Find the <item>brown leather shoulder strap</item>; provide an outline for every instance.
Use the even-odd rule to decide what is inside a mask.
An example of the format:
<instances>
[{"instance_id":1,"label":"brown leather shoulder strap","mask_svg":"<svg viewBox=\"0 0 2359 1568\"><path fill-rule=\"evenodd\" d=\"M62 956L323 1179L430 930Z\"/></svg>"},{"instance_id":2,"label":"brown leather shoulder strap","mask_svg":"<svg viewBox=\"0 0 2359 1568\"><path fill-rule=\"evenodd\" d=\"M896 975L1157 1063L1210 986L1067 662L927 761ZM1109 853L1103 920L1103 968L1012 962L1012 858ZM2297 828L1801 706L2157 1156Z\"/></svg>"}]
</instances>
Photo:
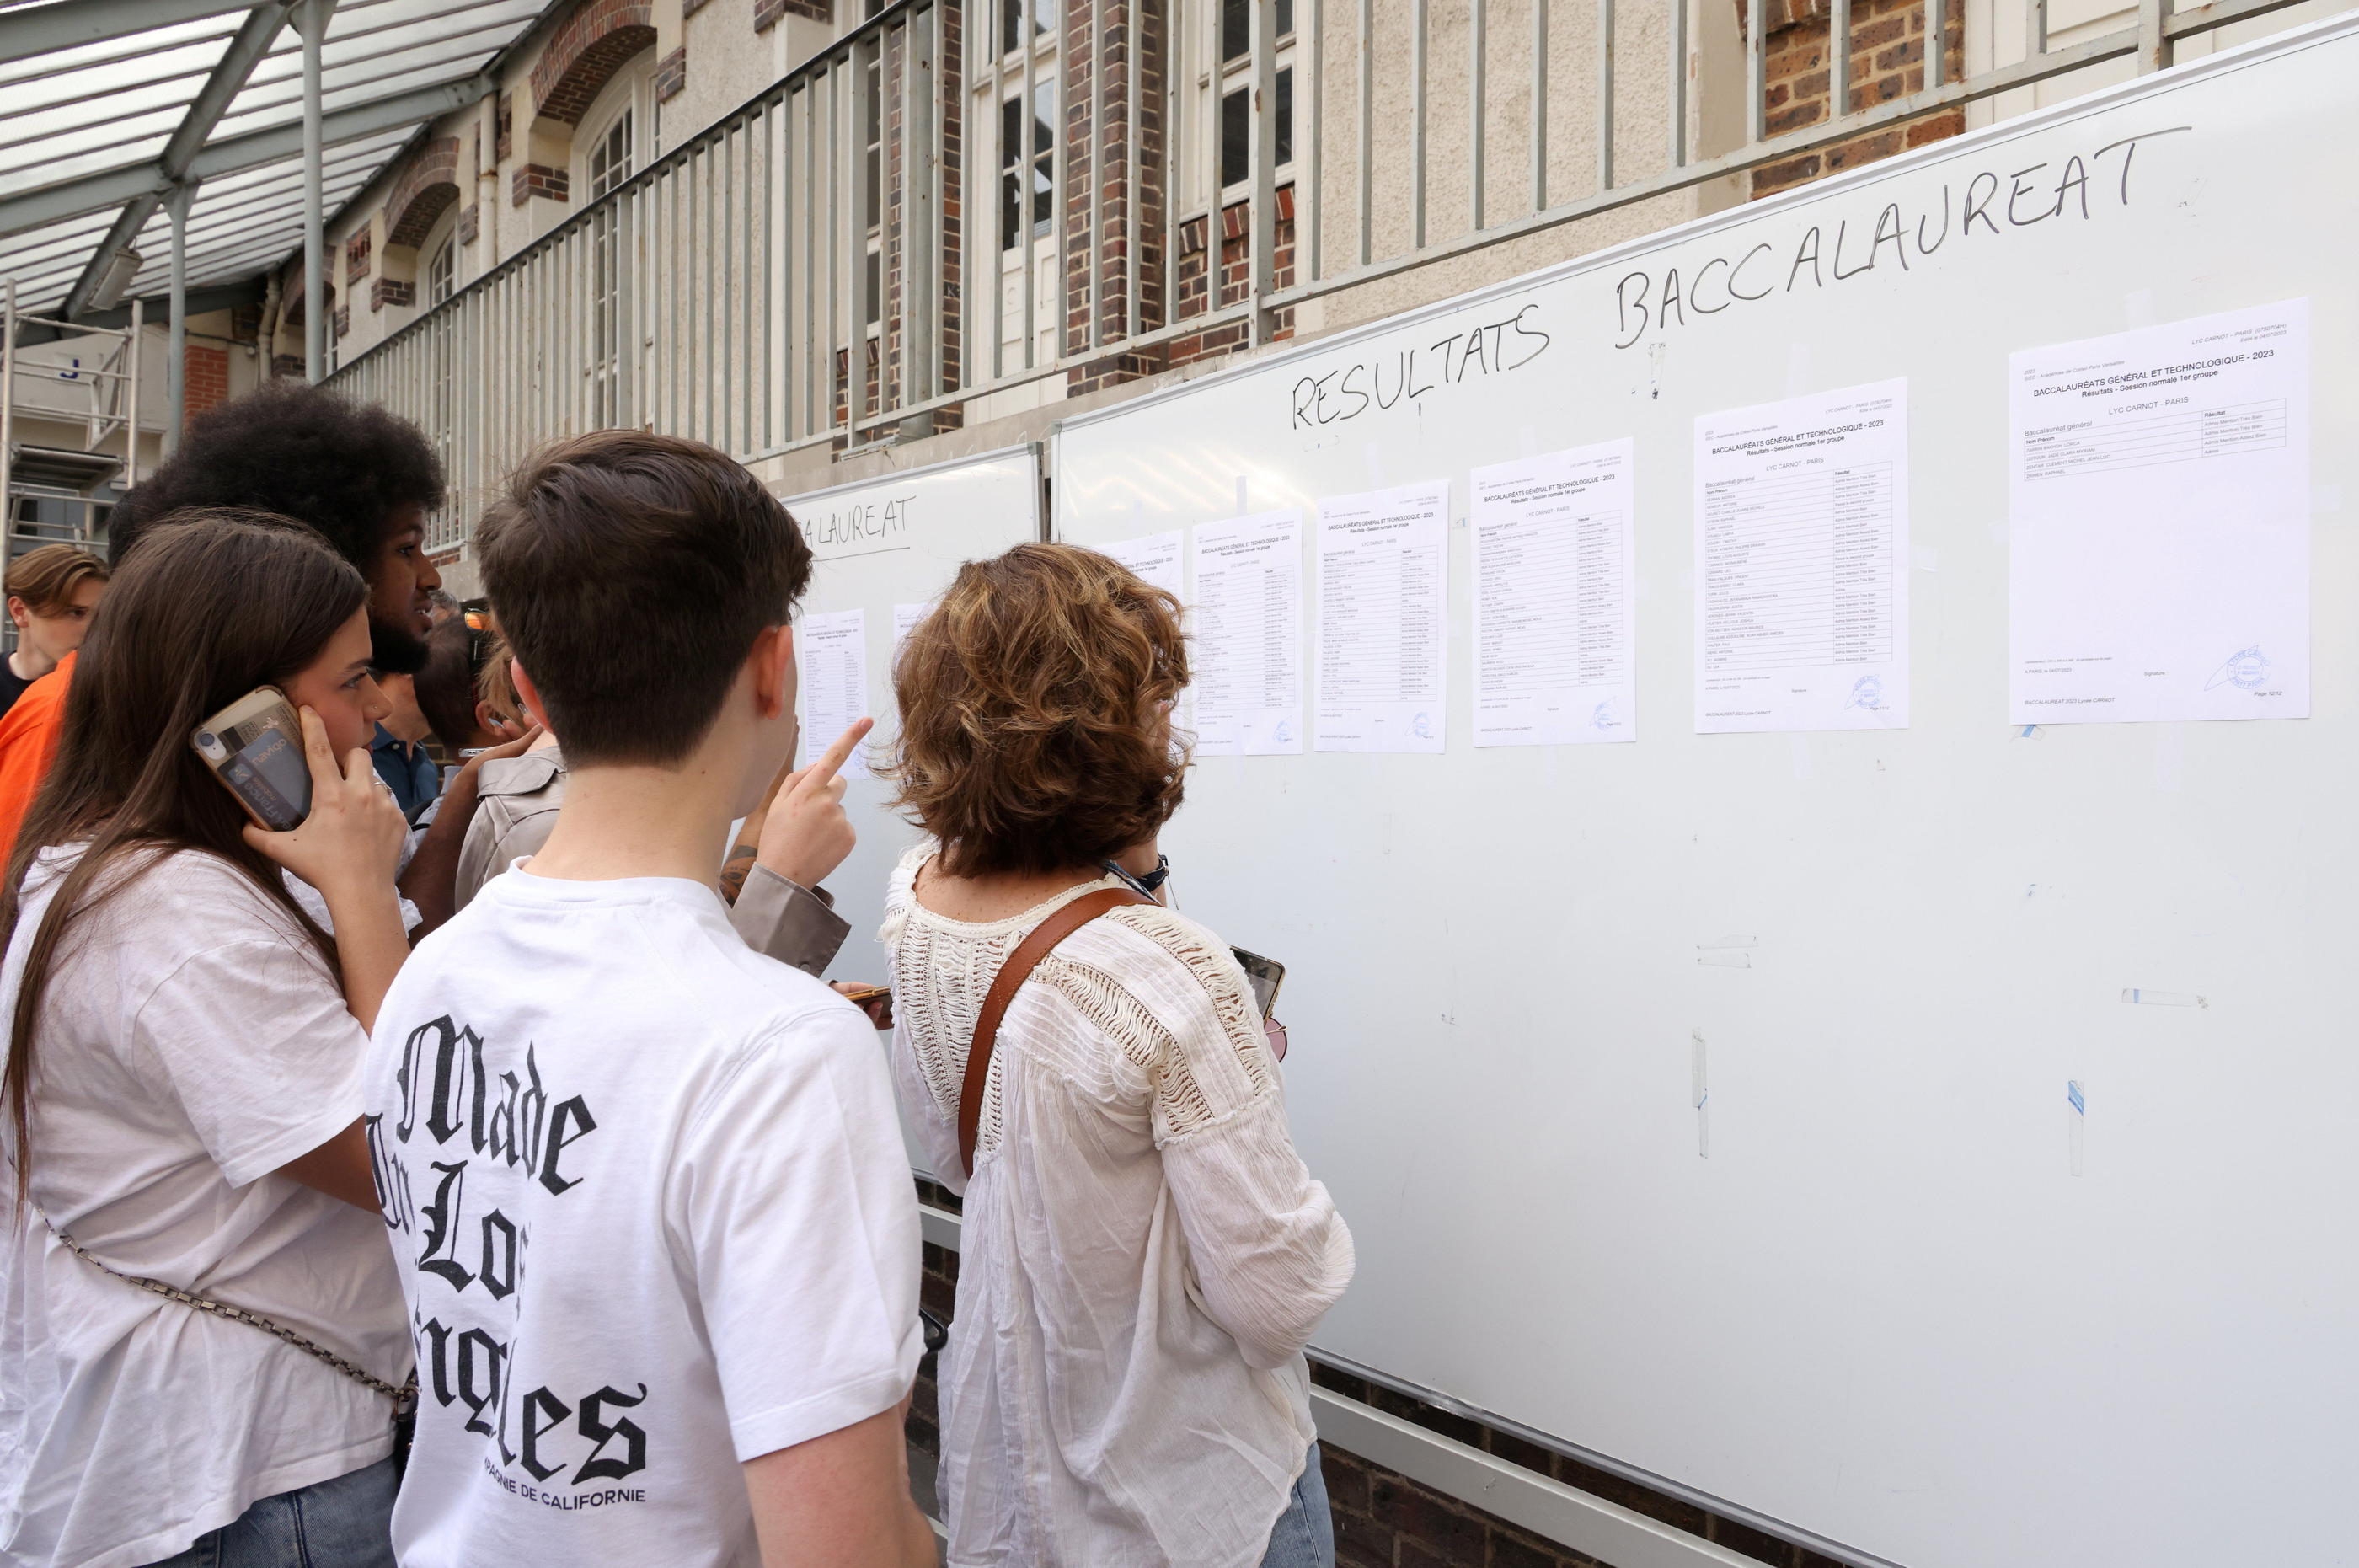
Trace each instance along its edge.
<instances>
[{"instance_id":1,"label":"brown leather shoulder strap","mask_svg":"<svg viewBox=\"0 0 2359 1568\"><path fill-rule=\"evenodd\" d=\"M965 1067L959 1108L958 1130L962 1164L969 1177L973 1176L982 1104L1000 1022L1015 994L1049 952L1079 928L1115 907L1153 902L1125 887L1111 887L1073 899L1044 919L1012 953L995 977L979 1013Z\"/></svg>"}]
</instances>

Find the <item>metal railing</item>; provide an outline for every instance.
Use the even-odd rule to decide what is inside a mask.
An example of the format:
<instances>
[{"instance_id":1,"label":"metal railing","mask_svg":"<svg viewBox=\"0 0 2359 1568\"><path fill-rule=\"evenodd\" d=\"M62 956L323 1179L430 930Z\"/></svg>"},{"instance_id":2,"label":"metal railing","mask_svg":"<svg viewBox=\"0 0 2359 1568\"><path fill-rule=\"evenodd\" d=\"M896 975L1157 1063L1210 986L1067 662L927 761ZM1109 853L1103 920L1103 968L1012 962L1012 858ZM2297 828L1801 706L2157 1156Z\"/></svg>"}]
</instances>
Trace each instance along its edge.
<instances>
[{"instance_id":1,"label":"metal railing","mask_svg":"<svg viewBox=\"0 0 2359 1568\"><path fill-rule=\"evenodd\" d=\"M1552 0L1500 0L1529 38L1524 82L1492 69L1491 0L1460 0L1438 20L1428 0L1406 0L1406 26L1380 25L1375 0L1172 0L1167 26L1133 29L1136 0L897 0L746 103L689 139L332 377L335 385L420 421L444 451L457 499L429 539L439 550L462 541L478 498L516 458L546 441L604 425L637 426L702 439L750 462L821 444L852 448L992 411L990 398L1061 376L1151 371L1167 355L1284 337L1299 304L2125 57L2157 70L2182 39L2300 2L2223 0L2184 11L2139 0L2134 27L2051 49L2043 0L2027 0L2027 49L2017 60L1958 79L1945 59L1950 0L1926 0L1920 90L1769 136L1766 0L1745 0L1740 146L1709 153L1700 144L1690 31L1727 0L1585 0L1591 14L1572 28ZM1659 103L1641 112L1626 65L1638 38L1659 39ZM1454 158L1436 159L1438 98L1465 115ZM1850 50L1830 50L1830 106L1850 102ZM1437 66L1436 20L1465 34L1461 63ZM1851 0L1831 0L1830 36L1850 38Z\"/></svg>"},{"instance_id":2,"label":"metal railing","mask_svg":"<svg viewBox=\"0 0 2359 1568\"><path fill-rule=\"evenodd\" d=\"M145 326L142 301L131 301L127 328L89 327L19 310L14 278L0 280L0 567L19 553L17 546L91 539L96 508L108 504L94 493L104 485L127 490L139 479L139 407ZM90 343L98 359L68 370L53 363L24 356L22 339L27 329L44 330ZM21 441L27 421L82 426L82 450L28 448ZM40 502L49 502L71 517L62 528L43 524L37 516ZM125 454L118 463L101 448L120 432ZM52 392L68 380L71 390L61 397L27 396L33 387Z\"/></svg>"}]
</instances>

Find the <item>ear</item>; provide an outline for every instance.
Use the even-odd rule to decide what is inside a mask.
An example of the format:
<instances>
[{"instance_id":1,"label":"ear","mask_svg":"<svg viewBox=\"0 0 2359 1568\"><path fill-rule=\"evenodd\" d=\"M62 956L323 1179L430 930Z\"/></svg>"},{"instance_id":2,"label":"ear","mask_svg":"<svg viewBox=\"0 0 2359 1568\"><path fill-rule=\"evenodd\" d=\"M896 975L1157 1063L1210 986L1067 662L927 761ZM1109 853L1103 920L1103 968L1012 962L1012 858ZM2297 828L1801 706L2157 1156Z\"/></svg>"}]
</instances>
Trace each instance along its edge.
<instances>
[{"instance_id":1,"label":"ear","mask_svg":"<svg viewBox=\"0 0 2359 1568\"><path fill-rule=\"evenodd\" d=\"M549 723L541 697L520 659L511 659L510 678L529 716L545 730L554 734L555 727Z\"/></svg>"},{"instance_id":2,"label":"ear","mask_svg":"<svg viewBox=\"0 0 2359 1568\"><path fill-rule=\"evenodd\" d=\"M753 678L758 716L767 721L778 717L788 705L792 689L789 679L794 649L791 627L783 624L766 628L758 635L748 656L747 665Z\"/></svg>"},{"instance_id":3,"label":"ear","mask_svg":"<svg viewBox=\"0 0 2359 1568\"><path fill-rule=\"evenodd\" d=\"M19 596L11 595L6 598L6 607L9 617L20 632L26 628L31 617L31 612L25 600Z\"/></svg>"},{"instance_id":4,"label":"ear","mask_svg":"<svg viewBox=\"0 0 2359 1568\"><path fill-rule=\"evenodd\" d=\"M522 732L512 724L506 717L495 709L489 702L478 700L474 708L474 720L479 730L504 740L516 738Z\"/></svg>"}]
</instances>

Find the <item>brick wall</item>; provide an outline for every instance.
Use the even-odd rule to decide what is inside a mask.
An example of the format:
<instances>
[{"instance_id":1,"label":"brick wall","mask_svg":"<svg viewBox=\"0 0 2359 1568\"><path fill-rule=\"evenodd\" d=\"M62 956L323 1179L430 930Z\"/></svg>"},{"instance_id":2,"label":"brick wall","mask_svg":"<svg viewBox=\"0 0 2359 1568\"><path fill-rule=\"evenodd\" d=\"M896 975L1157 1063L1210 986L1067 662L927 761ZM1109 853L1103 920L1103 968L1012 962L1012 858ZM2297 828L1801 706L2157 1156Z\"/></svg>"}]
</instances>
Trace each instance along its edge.
<instances>
[{"instance_id":1,"label":"brick wall","mask_svg":"<svg viewBox=\"0 0 2359 1568\"><path fill-rule=\"evenodd\" d=\"M538 116L576 125L617 69L631 57L656 45L657 38L651 0L587 0L561 25L532 71L529 83Z\"/></svg>"},{"instance_id":2,"label":"brick wall","mask_svg":"<svg viewBox=\"0 0 2359 1568\"><path fill-rule=\"evenodd\" d=\"M1251 286L1249 204L1240 201L1225 207L1220 214L1221 235L1216 275L1207 240L1207 222L1199 216L1181 226L1177 278L1180 291L1178 321L1245 300ZM1171 342L1169 363L1177 365L1234 352L1250 344L1250 324L1239 320ZM1294 280L1294 190L1290 184L1277 189L1273 234L1272 283L1275 288L1288 287ZM1273 340L1289 338L1294 329L1291 309L1279 311L1271 334ZM1216 277L1217 302L1206 303Z\"/></svg>"},{"instance_id":3,"label":"brick wall","mask_svg":"<svg viewBox=\"0 0 2359 1568\"><path fill-rule=\"evenodd\" d=\"M1166 217L1164 110L1168 6L1135 0L1066 0L1063 82L1067 171L1064 210L1067 265L1063 342L1066 354L1087 352L1094 321L1099 343L1115 351L1068 374L1067 393L1072 395L1154 375L1168 364L1163 345L1131 351L1117 346L1131 328L1130 259L1136 246L1138 268L1137 331L1149 333L1162 326ZM1139 96L1133 103L1130 79L1134 45L1138 52ZM1089 240L1093 198L1096 202L1100 243L1093 254ZM1137 149L1137 190L1133 190L1133 147Z\"/></svg>"},{"instance_id":4,"label":"brick wall","mask_svg":"<svg viewBox=\"0 0 2359 1568\"><path fill-rule=\"evenodd\" d=\"M228 400L229 395L229 354L228 349L190 343L185 345L184 374L185 413L190 419Z\"/></svg>"},{"instance_id":5,"label":"brick wall","mask_svg":"<svg viewBox=\"0 0 2359 1568\"><path fill-rule=\"evenodd\" d=\"M1768 0L1765 111L1767 133L1774 136L1828 120L1831 107L1831 8L1824 0ZM1850 112L1864 110L1923 89L1926 14L1923 0L1854 0L1850 28ZM1951 108L1761 168L1751 176L1753 196L1767 195L1963 132L1963 109ZM1945 5L1944 79L1955 82L1963 72L1963 6Z\"/></svg>"},{"instance_id":6,"label":"brick wall","mask_svg":"<svg viewBox=\"0 0 2359 1568\"><path fill-rule=\"evenodd\" d=\"M792 15L824 23L832 22L832 7L830 0L756 0L754 27L757 32L768 31L783 16Z\"/></svg>"},{"instance_id":7,"label":"brick wall","mask_svg":"<svg viewBox=\"0 0 2359 1568\"><path fill-rule=\"evenodd\" d=\"M1498 1518L1341 1450L1321 1445L1335 1528L1338 1568L1616 1568L1528 1533ZM1836 1562L1492 1428L1314 1363L1314 1383L1445 1436L1777 1568L1844 1568ZM920 1303L946 1322L953 1318L959 1253L927 1243L923 1248ZM908 1440L923 1453L940 1456L940 1419L934 1358L921 1362L908 1422ZM960 1200L930 1182L918 1182L921 1202L955 1214Z\"/></svg>"},{"instance_id":8,"label":"brick wall","mask_svg":"<svg viewBox=\"0 0 2359 1568\"><path fill-rule=\"evenodd\" d=\"M387 245L415 248L422 244L441 216L459 198L460 143L455 136L431 139L409 158L385 202L384 210L387 215Z\"/></svg>"},{"instance_id":9,"label":"brick wall","mask_svg":"<svg viewBox=\"0 0 2359 1568\"><path fill-rule=\"evenodd\" d=\"M355 283L369 275L372 246L371 229L364 228L347 240L344 245L344 259L347 281Z\"/></svg>"},{"instance_id":10,"label":"brick wall","mask_svg":"<svg viewBox=\"0 0 2359 1568\"><path fill-rule=\"evenodd\" d=\"M662 58L658 63L652 74L652 85L658 102L669 102L684 91L687 84L687 51L683 44Z\"/></svg>"},{"instance_id":11,"label":"brick wall","mask_svg":"<svg viewBox=\"0 0 2359 1568\"><path fill-rule=\"evenodd\" d=\"M534 197L541 197L560 201L570 201L570 170L564 168L528 163L517 167L512 178L512 205L521 207Z\"/></svg>"}]
</instances>

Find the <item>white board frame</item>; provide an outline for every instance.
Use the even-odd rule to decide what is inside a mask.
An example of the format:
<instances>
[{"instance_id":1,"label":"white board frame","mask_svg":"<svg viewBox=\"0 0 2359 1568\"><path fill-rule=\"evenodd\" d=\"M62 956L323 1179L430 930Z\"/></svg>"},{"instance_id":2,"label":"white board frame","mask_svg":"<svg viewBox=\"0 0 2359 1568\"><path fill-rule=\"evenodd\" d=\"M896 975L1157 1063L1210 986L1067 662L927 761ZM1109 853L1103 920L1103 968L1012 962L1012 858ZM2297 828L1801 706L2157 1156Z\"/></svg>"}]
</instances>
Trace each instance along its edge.
<instances>
[{"instance_id":1,"label":"white board frame","mask_svg":"<svg viewBox=\"0 0 2359 1568\"><path fill-rule=\"evenodd\" d=\"M1117 517L1100 512L1095 521L1077 531L1071 525L1076 509L1086 504L1076 489L1076 466L1069 455L1077 438L1117 421L1138 420L1142 414L1184 400L1243 397L1245 384L1256 378L1285 375L1288 367L1305 361L1332 356L1356 346L1374 343L1412 327L1432 323L1462 311L1481 309L1561 280L1587 278L1631 264L1636 259L1730 233L1750 225L1766 225L1785 215L1821 205L1832 207L1850 197L1882 185L1901 181L1919 171L2019 141L2028 139L2123 107L2159 100L2226 78L2235 73L2300 55L2306 51L2343 44L2359 30L2359 21L2346 16L2238 49L2213 56L2167 73L2145 78L1978 132L1964 137L1936 143L1899 158L1881 163L1757 203L1719 214L1594 255L1473 292L1465 296L1377 322L1320 339L1302 347L1256 360L1253 363L1167 388L1147 397L1087 413L1060 422L1053 434L1052 470L1057 481L1053 495L1055 537L1088 543L1095 539L1119 538L1178 525L1186 526L1226 513L1182 516L1128 513ZM2282 724L2304 724L2321 730L2330 723L2347 723L2350 713L2348 682L2341 680L2331 656L2337 652L2347 652L2348 636L2321 620L2318 629L2320 701L2316 718L2306 721L2281 721ZM1658 673L1654 681L1651 699L1643 702L1639 721L1641 736L1638 750L1646 750L1650 740L1673 738L1673 732L1687 730L1683 705L1668 698L1680 690L1676 684L1666 690ZM1682 627L1689 614L1679 589L1671 583L1661 580L1659 574L1652 602L1643 607L1644 618ZM2122 293L2126 296L2149 286L2169 281L2172 277L2169 257L2157 256L2144 259L2141 269L2122 278ZM2165 308L2157 319L2172 319L2205 313L2206 310L2228 310L2241 304L2265 302L2268 295L2241 295L2219 298L2216 305ZM1685 493L1683 463L1677 468L1650 473L1642 468L1639 482L1643 489ZM2329 572L2346 572L2345 562L2328 560L2328 552L2321 548L2317 577L2319 603L2328 604L2331 588L2344 583L2343 576L2331 576ZM1649 1479L1650 1483L1681 1495L1701 1496L1697 1487L1665 1478L1661 1474L1633 1465L1618 1465L1614 1468ZM2323 376L2327 367L2334 363L2339 341L2321 329L2317 336L2316 360ZM1951 1507L1962 1508L1976 1505L1997 1508L2014 1508L2018 1498L1980 1496L1951 1498ZM1256 492L1241 506L1245 510L1257 510L1275 505L1291 505L1309 498L1291 495L1269 495ZM2346 207L2351 204L2337 193L2341 188L2326 174L2326 183L2312 182L2313 201L2329 208L2341 200ZM2095 322L2081 332L2049 332L2041 341L2059 341L2114 330L2135 322L2117 320L2111 322ZM1910 1562L1946 1563L1951 1560L1933 1538L1918 1544L1919 1550L1910 1555ZM1848 375L1837 379L1814 378L1794 390L1821 390L1873 379L1866 375ZM2212 1522L2219 1532L2206 1538L2211 1543L2207 1550L2216 1552L2228 1549L2222 1542L2231 1540L2245 1541L2216 1517ZM2349 406L2347 395L2341 395L2339 404L2323 397L2319 400L2318 428L2322 430L2332 428L2332 409ZM1460 654L1454 650L1450 681L1453 697L1464 691L1465 666ZM2176 1032L2162 1037L2157 1043L2175 1059L2192 1047ZM1407 483L1439 475L1397 470L1382 474L1381 482L1388 484ZM2054 1117L2056 1140L2060 1153L2063 1125L2061 1111L2062 1075L2059 1073L2055 1086L2058 1114ZM1457 461L1452 477L1462 484L1463 470L1473 463L1497 460L1493 454L1469 454ZM2091 1497L2083 1506L2092 1512L2104 1512L2110 1506L2126 1507L2126 1499L2113 1497ZM1936 730L1950 721L1921 711L1915 723L1919 731ZM1884 1560L1861 1548L1837 1549L1836 1554L1869 1563ZM1757 400L1752 394L1733 392L1720 402L1703 408L1733 407ZM1197 451L1165 448L1175 465L1185 465L1201 455ZM2335 332L2348 333L2347 299L2337 298ZM1608 440L1627 433L1625 429L1601 428L1586 432L1584 440ZM2322 442L2315 473L2326 474L2330 462L2341 462L2339 456L2331 459ZM1372 475L1366 485L1329 485L1325 493L1375 486L1379 477ZM2103 757L2107 766L2118 765L2121 743L2117 738L2111 752L2093 753ZM1260 945L1246 930L1229 930L1224 934L1252 945ZM1463 753L1462 726L1453 725L1452 754ZM1816 1532L1788 1525L1781 1532L1800 1540ZM1182 887L1186 886L1189 864L1175 851L1175 864L1179 866ZM2296 743L2279 738L2259 743L2272 749L2293 746ZM1861 315L1860 325L1872 331L1880 325L1873 313ZM1781 750L1788 744L1784 737L1767 736L1754 738L1773 744ZM1810 735L1809 745L1815 747L1832 741L1835 737ZM1665 509L1661 502L1642 502L1642 508L1650 506L1658 519ZM1920 500L1925 495L1926 475L1919 474L1916 481ZM1676 1062L1677 1075L1684 1079L1688 1066L1683 1057ZM1994 725L2003 724L2003 713L1994 699ZM1200 786L1190 795L1214 793L1219 786ZM1921 628L1916 636L1920 649L1931 634ZM1463 556L1453 566L1453 573L1463 580ZM1711 934L1700 929L1694 933L1699 945L1702 945ZM1658 666L1666 662L1658 648L1649 656ZM1263 759L1253 759L1241 766L1269 765ZM1412 758L1386 759L1408 765L1420 760ZM1641 680L1647 680L1646 659L1642 659ZM1994 663L1991 673L1994 680L1998 678L2001 668ZM1469 1407L1479 1410L1485 1401L1469 1400ZM2037 1561L2040 1559L2013 1555L2011 1561ZM1685 506L1678 506L1679 520L1685 522ZM1266 905L1271 893L1265 887L1260 894ZM1452 499L1456 506L1463 506L1462 493ZM1864 299L1863 306L1872 310L1874 299ZM1179 830L1184 833L1187 820L1184 812ZM2332 1081L2340 1087L2343 1081L2339 1075ZM1274 946L1270 949L1284 958L1287 954ZM2351 75L2343 78L2346 93ZM1346 1202L1346 1218L1351 1217L1351 1204ZM1247 854L1260 845L1243 846ZM1300 1073L1300 1068L1290 1068L1290 1076ZM1468 911L1458 909L1449 913L1461 916ZM1330 856L1327 864L1338 864L1337 857ZM1987 1560L1989 1554L1984 1552L1974 1560ZM1365 888L1353 888L1354 893L1364 895ZM2003 481L2003 470L1993 477ZM2145 1562L2159 1561L2150 1557L2140 1557ZM2001 396L1994 387L1992 395L1995 398ZM1234 769L1241 765L1232 763L1224 766ZM2103 726L2115 731L2125 726ZM1916 449L1924 450L1921 437ZM2332 491L2335 486L2324 485L2321 490ZM1453 593L1462 591L1459 585L1453 585ZM1304 897L1313 896L1307 886ZM1301 1024L1297 1021L1298 1035L1301 1033ZM1413 1380L1431 1386L1430 1380ZM1349 1310L1351 1302L1348 1297L1344 1310ZM1572 443L1550 441L1547 445ZM1739 1518L1753 1510L1742 1510ZM1223 824L1234 827L1234 821ZM1216 917L1215 925L1223 923ZM2159 1023L2158 1029L2169 1027Z\"/></svg>"}]
</instances>

